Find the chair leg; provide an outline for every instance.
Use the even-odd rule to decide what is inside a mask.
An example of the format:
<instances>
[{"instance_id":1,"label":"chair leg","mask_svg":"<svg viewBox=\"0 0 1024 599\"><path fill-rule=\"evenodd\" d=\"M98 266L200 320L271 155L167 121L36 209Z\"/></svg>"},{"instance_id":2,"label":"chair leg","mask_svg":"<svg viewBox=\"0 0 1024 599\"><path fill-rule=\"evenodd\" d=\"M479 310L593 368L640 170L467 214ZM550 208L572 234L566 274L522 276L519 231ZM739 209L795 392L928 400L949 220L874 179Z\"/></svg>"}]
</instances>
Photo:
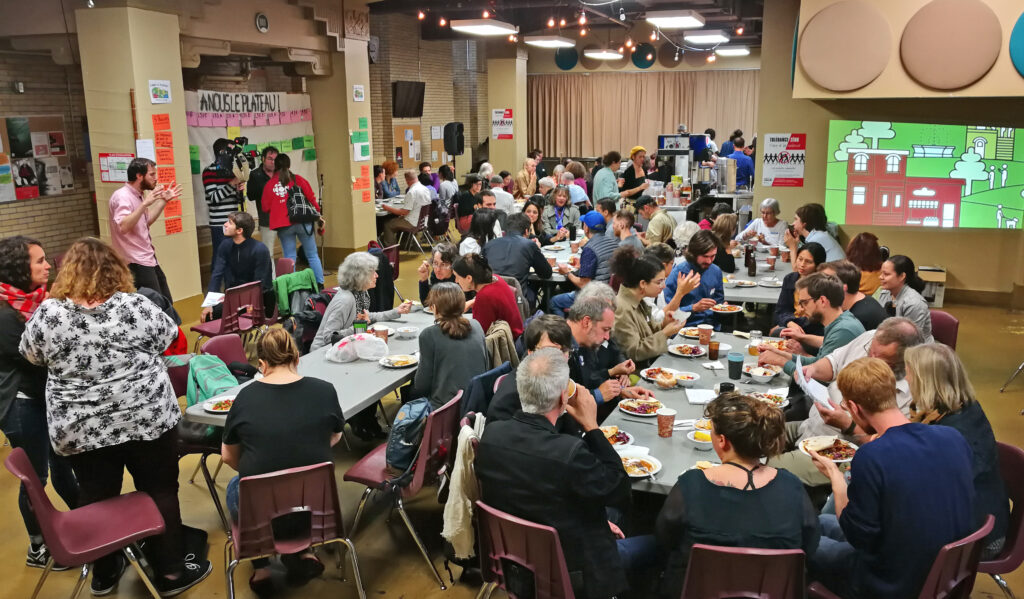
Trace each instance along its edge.
<instances>
[{"instance_id":1,"label":"chair leg","mask_svg":"<svg viewBox=\"0 0 1024 599\"><path fill-rule=\"evenodd\" d=\"M396 294L403 303L405 301L404 298L396 287L394 290Z\"/></svg>"},{"instance_id":2,"label":"chair leg","mask_svg":"<svg viewBox=\"0 0 1024 599\"><path fill-rule=\"evenodd\" d=\"M223 465L223 461L222 458L219 458L218 464L212 476L212 480L216 480Z\"/></svg>"},{"instance_id":3,"label":"chair leg","mask_svg":"<svg viewBox=\"0 0 1024 599\"><path fill-rule=\"evenodd\" d=\"M211 477L207 464L207 459L211 454L203 453L200 458L200 465L210 494L215 506L223 528L226 534L230 535L230 526L228 522L215 485L213 477Z\"/></svg>"},{"instance_id":4,"label":"chair leg","mask_svg":"<svg viewBox=\"0 0 1024 599\"><path fill-rule=\"evenodd\" d=\"M189 479L189 484L194 484L195 479L201 468L202 458L198 461Z\"/></svg>"},{"instance_id":5,"label":"chair leg","mask_svg":"<svg viewBox=\"0 0 1024 599\"><path fill-rule=\"evenodd\" d=\"M138 555L136 553L137 548L131 545L124 548L124 553L127 557L148 590L154 599L160 599L161 596L154 586L150 577L140 563Z\"/></svg>"},{"instance_id":6,"label":"chair leg","mask_svg":"<svg viewBox=\"0 0 1024 599\"><path fill-rule=\"evenodd\" d=\"M1000 575L996 574L991 574L991 576L1003 592L1004 596L1008 599L1016 599L1013 593L1008 584Z\"/></svg>"},{"instance_id":7,"label":"chair leg","mask_svg":"<svg viewBox=\"0 0 1024 599\"><path fill-rule=\"evenodd\" d=\"M81 567L80 575L74 587L71 595L71 599L76 599L80 593L88 576L90 569L90 564L86 564Z\"/></svg>"},{"instance_id":8,"label":"chair leg","mask_svg":"<svg viewBox=\"0 0 1024 599\"><path fill-rule=\"evenodd\" d=\"M1024 362L1022 362L1014 372L1007 380L1004 384L999 390L1002 394L1006 387L1010 385L1011 383L1022 370L1024 370Z\"/></svg>"},{"instance_id":9,"label":"chair leg","mask_svg":"<svg viewBox=\"0 0 1024 599\"><path fill-rule=\"evenodd\" d=\"M202 341L205 337L203 335L199 335L196 340L194 344L193 351L194 354L199 354L202 345Z\"/></svg>"},{"instance_id":10,"label":"chair leg","mask_svg":"<svg viewBox=\"0 0 1024 599\"><path fill-rule=\"evenodd\" d=\"M233 581L233 573L239 562L238 560L233 560L228 563L226 573L225 575L228 594L228 599L235 599L235 591Z\"/></svg>"},{"instance_id":11,"label":"chair leg","mask_svg":"<svg viewBox=\"0 0 1024 599\"><path fill-rule=\"evenodd\" d=\"M373 490L368 486L364 491L360 499L351 529L349 533L349 538L353 538L355 535L367 501Z\"/></svg>"},{"instance_id":12,"label":"chair leg","mask_svg":"<svg viewBox=\"0 0 1024 599\"><path fill-rule=\"evenodd\" d=\"M497 584L492 582L484 582L479 591L475 599L489 599L493 593L496 587L497 589Z\"/></svg>"},{"instance_id":13,"label":"chair leg","mask_svg":"<svg viewBox=\"0 0 1024 599\"><path fill-rule=\"evenodd\" d=\"M49 557L48 561L42 574L39 579L32 595L30 599L36 599L36 598L44 583L44 582L52 570L54 562L53 557Z\"/></svg>"},{"instance_id":14,"label":"chair leg","mask_svg":"<svg viewBox=\"0 0 1024 599\"><path fill-rule=\"evenodd\" d=\"M344 538L339 541L345 545L352 563L354 581L359 595L360 599L366 599L366 595L361 576L356 550L351 540L347 538ZM339 565L340 563L340 552L339 554Z\"/></svg>"},{"instance_id":15,"label":"chair leg","mask_svg":"<svg viewBox=\"0 0 1024 599\"><path fill-rule=\"evenodd\" d=\"M429 565L437 581L440 586L441 590L446 590L447 588L437 569L429 555L419 536L415 530L405 510L400 494L396 494L396 506L407 528L417 545L422 555Z\"/></svg>"}]
</instances>

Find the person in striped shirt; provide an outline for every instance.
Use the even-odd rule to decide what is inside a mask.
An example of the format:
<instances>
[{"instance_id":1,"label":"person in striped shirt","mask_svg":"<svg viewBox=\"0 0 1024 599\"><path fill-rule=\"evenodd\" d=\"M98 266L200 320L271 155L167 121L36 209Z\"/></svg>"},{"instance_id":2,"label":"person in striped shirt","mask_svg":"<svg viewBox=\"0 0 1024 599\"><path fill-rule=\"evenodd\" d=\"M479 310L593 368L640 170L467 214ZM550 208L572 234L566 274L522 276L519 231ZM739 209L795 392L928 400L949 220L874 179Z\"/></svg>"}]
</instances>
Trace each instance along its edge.
<instances>
[{"instance_id":1,"label":"person in striped shirt","mask_svg":"<svg viewBox=\"0 0 1024 599\"><path fill-rule=\"evenodd\" d=\"M222 138L213 143L214 162L203 170L202 177L205 197L208 207L208 224L210 229L213 255L215 256L220 243L224 241L223 227L230 214L239 210L243 200L240 190L243 184L233 173L229 161L225 164L224 155L234 148L234 141Z\"/></svg>"}]
</instances>

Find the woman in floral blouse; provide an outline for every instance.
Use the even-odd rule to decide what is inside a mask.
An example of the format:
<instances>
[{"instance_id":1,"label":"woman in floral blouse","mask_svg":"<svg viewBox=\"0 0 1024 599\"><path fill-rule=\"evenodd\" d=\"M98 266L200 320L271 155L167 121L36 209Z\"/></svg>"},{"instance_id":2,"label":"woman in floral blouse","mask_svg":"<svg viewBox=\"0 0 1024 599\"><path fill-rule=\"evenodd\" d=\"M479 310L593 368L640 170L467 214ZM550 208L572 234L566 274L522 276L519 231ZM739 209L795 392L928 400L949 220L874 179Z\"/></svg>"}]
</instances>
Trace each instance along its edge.
<instances>
[{"instance_id":1,"label":"woman in floral blouse","mask_svg":"<svg viewBox=\"0 0 1024 599\"><path fill-rule=\"evenodd\" d=\"M27 323L19 348L28 361L47 368L46 400L50 440L58 455L68 456L79 482L81 506L120 495L124 468L128 468L137 489L151 495L165 521L165 533L151 539L147 549L157 574L154 584L163 596L177 594L204 579L212 569L209 560L185 560L178 496L177 424L181 413L160 355L178 335L175 323L154 304L134 291L132 276L123 260L108 246L95 238L84 238L72 244L49 295ZM95 562L91 592L99 596L113 591L128 563L119 551Z\"/></svg>"}]
</instances>

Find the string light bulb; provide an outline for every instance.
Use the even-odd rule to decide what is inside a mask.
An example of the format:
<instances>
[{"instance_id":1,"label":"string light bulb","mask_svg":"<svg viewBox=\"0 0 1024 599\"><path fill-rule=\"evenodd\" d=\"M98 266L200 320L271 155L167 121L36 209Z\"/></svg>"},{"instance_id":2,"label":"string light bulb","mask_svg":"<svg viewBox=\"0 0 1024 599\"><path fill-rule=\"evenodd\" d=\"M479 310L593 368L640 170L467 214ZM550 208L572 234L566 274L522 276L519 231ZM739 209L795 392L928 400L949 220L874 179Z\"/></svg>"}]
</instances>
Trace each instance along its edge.
<instances>
[{"instance_id":1,"label":"string light bulb","mask_svg":"<svg viewBox=\"0 0 1024 599\"><path fill-rule=\"evenodd\" d=\"M636 51L636 46L634 46L630 48L631 53L635 53Z\"/></svg>"},{"instance_id":2,"label":"string light bulb","mask_svg":"<svg viewBox=\"0 0 1024 599\"><path fill-rule=\"evenodd\" d=\"M563 17L561 20L560 18L559 25L561 27L565 27L566 25L566 21Z\"/></svg>"},{"instance_id":3,"label":"string light bulb","mask_svg":"<svg viewBox=\"0 0 1024 599\"><path fill-rule=\"evenodd\" d=\"M586 36L587 34L587 29L585 28L581 28L580 32L580 36Z\"/></svg>"},{"instance_id":4,"label":"string light bulb","mask_svg":"<svg viewBox=\"0 0 1024 599\"><path fill-rule=\"evenodd\" d=\"M678 48L675 52L674 61L678 62L680 57Z\"/></svg>"},{"instance_id":5,"label":"string light bulb","mask_svg":"<svg viewBox=\"0 0 1024 599\"><path fill-rule=\"evenodd\" d=\"M648 53L646 56L646 60L651 61L649 60L653 60L653 55L652 53Z\"/></svg>"},{"instance_id":6,"label":"string light bulb","mask_svg":"<svg viewBox=\"0 0 1024 599\"><path fill-rule=\"evenodd\" d=\"M618 53L621 54L625 53L624 52L624 50L623 46L620 46L618 49Z\"/></svg>"},{"instance_id":7,"label":"string light bulb","mask_svg":"<svg viewBox=\"0 0 1024 599\"><path fill-rule=\"evenodd\" d=\"M482 13L482 17L485 19L487 19L491 16L489 11L488 10L484 10Z\"/></svg>"},{"instance_id":8,"label":"string light bulb","mask_svg":"<svg viewBox=\"0 0 1024 599\"><path fill-rule=\"evenodd\" d=\"M627 39L625 42L625 46L628 47L632 47L633 43L634 42L630 39L632 38L627 38Z\"/></svg>"},{"instance_id":9,"label":"string light bulb","mask_svg":"<svg viewBox=\"0 0 1024 599\"><path fill-rule=\"evenodd\" d=\"M553 17L552 17L548 19L547 25L549 28L553 28L555 25L555 21Z\"/></svg>"},{"instance_id":10,"label":"string light bulb","mask_svg":"<svg viewBox=\"0 0 1024 599\"><path fill-rule=\"evenodd\" d=\"M441 27L445 27L447 24L447 20L443 17L442 16L439 20L439 24Z\"/></svg>"},{"instance_id":11,"label":"string light bulb","mask_svg":"<svg viewBox=\"0 0 1024 599\"><path fill-rule=\"evenodd\" d=\"M712 53L707 56L707 62L712 63L716 61L716 58L715 54Z\"/></svg>"},{"instance_id":12,"label":"string light bulb","mask_svg":"<svg viewBox=\"0 0 1024 599\"><path fill-rule=\"evenodd\" d=\"M586 17L585 12L581 12L581 14L578 20L579 24L581 25L585 25L587 21Z\"/></svg>"},{"instance_id":13,"label":"string light bulb","mask_svg":"<svg viewBox=\"0 0 1024 599\"><path fill-rule=\"evenodd\" d=\"M423 11L419 11L417 16L418 20L424 20L426 15L425 14Z\"/></svg>"},{"instance_id":14,"label":"string light bulb","mask_svg":"<svg viewBox=\"0 0 1024 599\"><path fill-rule=\"evenodd\" d=\"M619 15L619 19L620 21L624 21L626 20L626 16L623 8L620 8Z\"/></svg>"},{"instance_id":15,"label":"string light bulb","mask_svg":"<svg viewBox=\"0 0 1024 599\"><path fill-rule=\"evenodd\" d=\"M656 31L652 31L650 35L650 40L652 41L656 41L657 37L657 35Z\"/></svg>"},{"instance_id":16,"label":"string light bulb","mask_svg":"<svg viewBox=\"0 0 1024 599\"><path fill-rule=\"evenodd\" d=\"M735 32L737 36L742 36L745 30L744 26L741 24L736 27Z\"/></svg>"}]
</instances>

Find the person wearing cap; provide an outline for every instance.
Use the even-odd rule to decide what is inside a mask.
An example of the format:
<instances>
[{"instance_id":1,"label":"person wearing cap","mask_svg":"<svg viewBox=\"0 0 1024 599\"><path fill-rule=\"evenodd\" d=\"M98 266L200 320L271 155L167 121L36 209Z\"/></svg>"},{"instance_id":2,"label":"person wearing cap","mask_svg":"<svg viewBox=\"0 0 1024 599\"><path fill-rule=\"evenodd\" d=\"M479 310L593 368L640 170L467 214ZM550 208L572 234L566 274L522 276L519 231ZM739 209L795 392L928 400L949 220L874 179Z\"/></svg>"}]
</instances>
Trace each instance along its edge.
<instances>
[{"instance_id":1,"label":"person wearing cap","mask_svg":"<svg viewBox=\"0 0 1024 599\"><path fill-rule=\"evenodd\" d=\"M559 264L558 269L577 289L581 289L593 280L608 283L611 275L610 262L612 255L619 245L619 240L612 236L605 235L607 225L603 216L595 210L587 213L580 219L587 242L580 251L580 264L576 272L572 272L567 264ZM564 316L575 300L576 291L554 296L551 300L552 312Z\"/></svg>"},{"instance_id":2,"label":"person wearing cap","mask_svg":"<svg viewBox=\"0 0 1024 599\"><path fill-rule=\"evenodd\" d=\"M646 171L644 167L644 163L646 156L646 150L641 146L635 146L630 151L630 156L631 164L626 167L622 175L619 190L620 196L631 201L639 197L648 188L649 183L646 179Z\"/></svg>"},{"instance_id":3,"label":"person wearing cap","mask_svg":"<svg viewBox=\"0 0 1024 599\"><path fill-rule=\"evenodd\" d=\"M482 187L482 180L475 174L468 174L465 176L466 184L466 189L462 190L455 196L454 200L457 207L457 227L460 232L464 234L468 231L473 214L479 206L480 202L477 196L480 192Z\"/></svg>"},{"instance_id":4,"label":"person wearing cap","mask_svg":"<svg viewBox=\"0 0 1024 599\"><path fill-rule=\"evenodd\" d=\"M642 236L645 245L650 245L656 243L665 243L674 246L674 242L670 243L676 224L675 219L666 211L658 206L654 198L644 195L636 203L635 207L637 214L649 221L646 232Z\"/></svg>"}]
</instances>

